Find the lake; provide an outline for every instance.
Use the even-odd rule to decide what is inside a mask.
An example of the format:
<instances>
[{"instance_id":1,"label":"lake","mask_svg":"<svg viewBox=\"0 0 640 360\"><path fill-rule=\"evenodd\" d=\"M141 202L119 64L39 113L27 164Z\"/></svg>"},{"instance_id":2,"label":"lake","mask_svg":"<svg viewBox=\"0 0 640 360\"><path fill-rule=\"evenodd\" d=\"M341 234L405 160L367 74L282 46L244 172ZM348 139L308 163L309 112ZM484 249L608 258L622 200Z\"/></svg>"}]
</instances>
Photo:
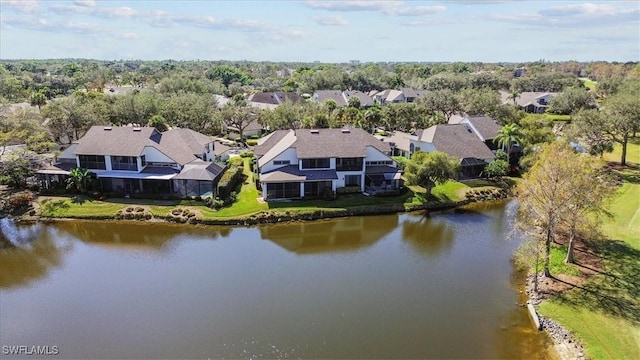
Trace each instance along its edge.
<instances>
[{"instance_id":1,"label":"lake","mask_svg":"<svg viewBox=\"0 0 640 360\"><path fill-rule=\"evenodd\" d=\"M498 203L427 215L423 213L359 217L250 227L206 227L152 223L68 221L17 226L6 219L0 220L5 246L0 252L0 346L56 346L61 358L537 358L555 358L548 336L532 328L521 292L522 274L516 273L510 259L521 240L508 236L511 203Z\"/></svg>"}]
</instances>

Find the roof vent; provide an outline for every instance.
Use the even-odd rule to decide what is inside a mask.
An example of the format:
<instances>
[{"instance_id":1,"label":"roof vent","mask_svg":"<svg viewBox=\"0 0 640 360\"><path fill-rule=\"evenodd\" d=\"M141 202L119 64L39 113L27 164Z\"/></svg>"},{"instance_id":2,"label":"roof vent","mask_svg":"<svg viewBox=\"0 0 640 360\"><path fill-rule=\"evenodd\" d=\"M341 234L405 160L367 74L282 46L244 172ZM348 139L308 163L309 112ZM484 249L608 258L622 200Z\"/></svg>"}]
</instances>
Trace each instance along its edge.
<instances>
[{"instance_id":1,"label":"roof vent","mask_svg":"<svg viewBox=\"0 0 640 360\"><path fill-rule=\"evenodd\" d=\"M142 129L139 127L134 127L132 130L135 132L140 132Z\"/></svg>"},{"instance_id":2,"label":"roof vent","mask_svg":"<svg viewBox=\"0 0 640 360\"><path fill-rule=\"evenodd\" d=\"M102 130L107 131L111 131L112 129L112 127L104 127L104 129Z\"/></svg>"},{"instance_id":3,"label":"roof vent","mask_svg":"<svg viewBox=\"0 0 640 360\"><path fill-rule=\"evenodd\" d=\"M350 133L350 129L342 129L342 131L341 129L342 133Z\"/></svg>"},{"instance_id":4,"label":"roof vent","mask_svg":"<svg viewBox=\"0 0 640 360\"><path fill-rule=\"evenodd\" d=\"M314 134L319 134L319 130L315 129L309 131L311 132L309 133Z\"/></svg>"}]
</instances>

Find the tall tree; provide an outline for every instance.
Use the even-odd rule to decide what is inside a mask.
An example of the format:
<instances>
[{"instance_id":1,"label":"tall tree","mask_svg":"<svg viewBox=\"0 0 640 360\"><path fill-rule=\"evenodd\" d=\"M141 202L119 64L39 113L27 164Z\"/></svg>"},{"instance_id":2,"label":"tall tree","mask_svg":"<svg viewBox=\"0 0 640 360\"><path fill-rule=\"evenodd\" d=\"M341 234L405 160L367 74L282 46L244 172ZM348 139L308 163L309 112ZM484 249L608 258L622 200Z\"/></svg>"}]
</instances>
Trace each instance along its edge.
<instances>
[{"instance_id":1,"label":"tall tree","mask_svg":"<svg viewBox=\"0 0 640 360\"><path fill-rule=\"evenodd\" d=\"M429 152L418 151L412 155L411 159L406 163L405 172L407 179L407 184L412 185L419 185L425 187L428 196L432 189L435 185L443 183L450 179L456 179L459 173L459 160L439 151Z\"/></svg>"},{"instance_id":2,"label":"tall tree","mask_svg":"<svg viewBox=\"0 0 640 360\"><path fill-rule=\"evenodd\" d=\"M243 136L244 131L253 121L257 121L258 117L257 109L246 107L237 106L232 104L226 104L221 110L219 114L222 121L227 127L231 127L237 130L239 134L239 138L243 140Z\"/></svg>"},{"instance_id":3,"label":"tall tree","mask_svg":"<svg viewBox=\"0 0 640 360\"><path fill-rule=\"evenodd\" d=\"M30 105L33 106L37 106L39 111L40 110L42 106L46 104L46 99L47 101L45 94L39 91L37 92L33 92L30 96Z\"/></svg>"},{"instance_id":4,"label":"tall tree","mask_svg":"<svg viewBox=\"0 0 640 360\"><path fill-rule=\"evenodd\" d=\"M571 125L575 134L583 136L588 139L597 139L603 136L621 145L622 150L620 164L626 166L627 146L629 140L636 137L640 131L640 103L637 98L637 93L625 92L620 92L607 99L607 104L605 109L600 113L595 111L578 113Z\"/></svg>"},{"instance_id":5,"label":"tall tree","mask_svg":"<svg viewBox=\"0 0 640 360\"><path fill-rule=\"evenodd\" d=\"M514 89L510 92L508 97L507 98L508 100L512 100L514 106L517 105L517 100L520 96L520 92L519 91Z\"/></svg>"},{"instance_id":6,"label":"tall tree","mask_svg":"<svg viewBox=\"0 0 640 360\"><path fill-rule=\"evenodd\" d=\"M419 99L419 103L424 104L431 112L435 113L439 112L443 114L445 118L449 121L452 115L463 110L463 108L458 98L453 91L446 89L441 90L437 90L429 92Z\"/></svg>"},{"instance_id":7,"label":"tall tree","mask_svg":"<svg viewBox=\"0 0 640 360\"><path fill-rule=\"evenodd\" d=\"M551 244L557 235L558 227L566 221L568 213L573 212L581 201L572 200L576 197L588 194L594 190L586 179L593 174L592 169L584 164L581 158L586 155L576 153L567 143L557 141L545 146L530 170L517 185L516 196L520 205L516 224L519 228L529 230L529 234L544 242L545 251L543 272L546 277L551 277L549 265Z\"/></svg>"}]
</instances>

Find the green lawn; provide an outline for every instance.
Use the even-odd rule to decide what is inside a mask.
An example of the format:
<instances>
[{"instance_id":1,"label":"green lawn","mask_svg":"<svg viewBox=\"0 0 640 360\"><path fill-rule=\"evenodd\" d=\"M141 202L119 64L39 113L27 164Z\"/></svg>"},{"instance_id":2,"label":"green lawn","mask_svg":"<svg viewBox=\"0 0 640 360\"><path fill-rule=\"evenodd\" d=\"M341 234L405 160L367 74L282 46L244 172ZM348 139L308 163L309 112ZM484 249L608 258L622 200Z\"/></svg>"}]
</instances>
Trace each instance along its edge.
<instances>
[{"instance_id":1,"label":"green lawn","mask_svg":"<svg viewBox=\"0 0 640 360\"><path fill-rule=\"evenodd\" d=\"M587 88L591 89L595 89L597 85L597 82L594 81L586 78L583 78L582 81L583 81L583 85Z\"/></svg>"},{"instance_id":2,"label":"green lawn","mask_svg":"<svg viewBox=\"0 0 640 360\"><path fill-rule=\"evenodd\" d=\"M628 163L640 164L640 139L635 139L629 141L627 145L627 152L626 159ZM612 153L605 153L603 157L607 161L615 162L619 163L621 159L622 150L622 146L616 142L614 145L614 149Z\"/></svg>"},{"instance_id":3,"label":"green lawn","mask_svg":"<svg viewBox=\"0 0 640 360\"><path fill-rule=\"evenodd\" d=\"M488 188L495 187L494 183L484 180L473 180L461 182L450 181L432 188L432 196L427 197L425 189L418 186L408 187L408 191L401 195L386 197L367 196L362 194L354 194L340 195L337 199L329 201L320 199L312 200L297 200L266 203L258 200L259 193L255 185L253 174L249 169L250 159L246 158L244 172L246 178L236 201L233 205L217 210L206 207L201 202L193 200L157 200L135 199L108 199L104 201L95 200L87 197L80 197L80 202L68 197L40 197L41 215L55 217L108 217L113 216L120 210L128 206L135 205L147 207L154 216L165 216L173 209L180 207L195 210L203 220L212 219L224 219L241 218L267 211L279 214L288 212L297 214L312 213L319 210L327 212L336 211L352 208L395 205L401 205L408 207L419 205L425 202L442 203L459 201L464 200L466 190L472 188Z\"/></svg>"},{"instance_id":4,"label":"green lawn","mask_svg":"<svg viewBox=\"0 0 640 360\"><path fill-rule=\"evenodd\" d=\"M596 242L592 250L602 257L604 268L603 272L595 275L579 288L575 288L541 304L538 309L541 314L554 319L572 331L584 344L587 357L593 359L640 359L640 285L640 184L626 182L619 190L609 208L614 216L603 223L603 231L610 240ZM636 179L640 175L640 170L633 170Z\"/></svg>"}]
</instances>

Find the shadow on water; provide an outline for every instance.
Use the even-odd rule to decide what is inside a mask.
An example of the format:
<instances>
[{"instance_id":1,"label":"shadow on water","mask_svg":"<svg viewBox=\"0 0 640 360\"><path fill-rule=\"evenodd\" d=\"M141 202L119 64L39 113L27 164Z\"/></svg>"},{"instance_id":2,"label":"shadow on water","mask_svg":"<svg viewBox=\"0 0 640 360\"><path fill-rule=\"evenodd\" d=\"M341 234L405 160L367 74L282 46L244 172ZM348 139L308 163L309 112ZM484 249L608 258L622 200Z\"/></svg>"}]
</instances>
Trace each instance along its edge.
<instances>
[{"instance_id":1,"label":"shadow on water","mask_svg":"<svg viewBox=\"0 0 640 360\"><path fill-rule=\"evenodd\" d=\"M407 242L415 251L422 253L426 253L430 255L437 255L451 248L453 244L455 235L455 231L453 227L449 226L446 220L438 217L430 217L425 215L416 219L408 218L401 223L403 241Z\"/></svg>"},{"instance_id":2,"label":"shadow on water","mask_svg":"<svg viewBox=\"0 0 640 360\"><path fill-rule=\"evenodd\" d=\"M3 245L0 249L0 289L22 287L34 281L45 278L52 269L61 266L65 252L70 250L70 246L60 245L46 228L40 224L16 226L10 219L0 219L0 239Z\"/></svg>"},{"instance_id":3,"label":"shadow on water","mask_svg":"<svg viewBox=\"0 0 640 360\"><path fill-rule=\"evenodd\" d=\"M394 216L364 216L313 222L305 222L282 224L272 224L260 226L259 229L262 239L269 240L287 250L300 255L333 252L354 252L372 245L392 231L398 226L398 215Z\"/></svg>"},{"instance_id":4,"label":"shadow on water","mask_svg":"<svg viewBox=\"0 0 640 360\"><path fill-rule=\"evenodd\" d=\"M183 236L202 238L213 240L219 237L227 237L233 231L231 227L218 226L212 227L204 227L159 223L114 222L80 221L69 221L54 224L57 229L86 243L126 250L135 248L162 251L168 248L174 239Z\"/></svg>"}]
</instances>

